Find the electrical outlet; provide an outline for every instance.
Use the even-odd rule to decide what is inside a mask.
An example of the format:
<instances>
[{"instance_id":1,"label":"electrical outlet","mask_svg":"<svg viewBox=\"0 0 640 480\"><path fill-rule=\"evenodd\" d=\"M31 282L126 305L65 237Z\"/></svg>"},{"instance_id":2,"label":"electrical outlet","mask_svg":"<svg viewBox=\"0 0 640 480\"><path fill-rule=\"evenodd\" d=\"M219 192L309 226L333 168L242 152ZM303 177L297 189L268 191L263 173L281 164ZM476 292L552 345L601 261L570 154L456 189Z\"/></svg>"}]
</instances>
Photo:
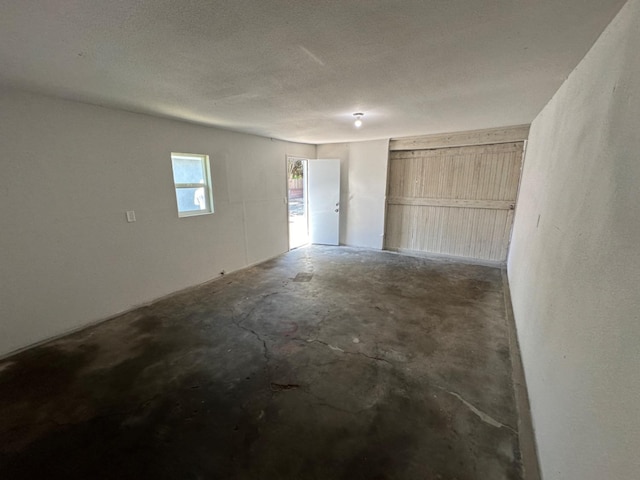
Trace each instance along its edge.
<instances>
[{"instance_id":1,"label":"electrical outlet","mask_svg":"<svg viewBox=\"0 0 640 480\"><path fill-rule=\"evenodd\" d=\"M126 218L128 223L131 223L136 221L135 211L127 211L126 214Z\"/></svg>"}]
</instances>

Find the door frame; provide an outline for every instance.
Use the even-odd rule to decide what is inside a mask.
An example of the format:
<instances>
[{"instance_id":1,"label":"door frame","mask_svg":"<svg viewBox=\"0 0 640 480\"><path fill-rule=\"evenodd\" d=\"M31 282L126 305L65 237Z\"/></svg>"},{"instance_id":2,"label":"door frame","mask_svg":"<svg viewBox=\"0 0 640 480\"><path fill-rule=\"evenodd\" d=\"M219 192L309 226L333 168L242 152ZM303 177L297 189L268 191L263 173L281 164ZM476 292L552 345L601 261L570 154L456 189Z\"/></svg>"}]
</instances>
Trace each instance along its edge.
<instances>
[{"instance_id":1,"label":"door frame","mask_svg":"<svg viewBox=\"0 0 640 480\"><path fill-rule=\"evenodd\" d=\"M290 159L295 161L300 160L304 162L303 173L303 182L304 180L303 188L305 203L307 226L307 238L309 234L308 194L308 166L309 158L296 155L285 154L285 197L284 197L286 221L286 230L287 252L300 247L291 247L291 240L290 235L291 235L289 219L289 187L288 166Z\"/></svg>"}]
</instances>

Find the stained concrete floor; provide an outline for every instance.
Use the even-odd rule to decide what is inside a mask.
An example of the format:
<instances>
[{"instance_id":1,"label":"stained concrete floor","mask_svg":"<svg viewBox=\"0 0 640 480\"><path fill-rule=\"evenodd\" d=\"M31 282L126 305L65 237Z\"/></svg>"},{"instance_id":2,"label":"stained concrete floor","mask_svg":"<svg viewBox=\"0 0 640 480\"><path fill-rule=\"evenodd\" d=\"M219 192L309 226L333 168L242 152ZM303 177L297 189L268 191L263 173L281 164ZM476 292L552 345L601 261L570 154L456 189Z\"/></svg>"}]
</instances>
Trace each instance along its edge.
<instances>
[{"instance_id":1,"label":"stained concrete floor","mask_svg":"<svg viewBox=\"0 0 640 480\"><path fill-rule=\"evenodd\" d=\"M0 361L0 479L327 479L516 480L523 479L502 278L498 268L450 263L349 248L305 247L265 263L159 301L109 321Z\"/></svg>"}]
</instances>

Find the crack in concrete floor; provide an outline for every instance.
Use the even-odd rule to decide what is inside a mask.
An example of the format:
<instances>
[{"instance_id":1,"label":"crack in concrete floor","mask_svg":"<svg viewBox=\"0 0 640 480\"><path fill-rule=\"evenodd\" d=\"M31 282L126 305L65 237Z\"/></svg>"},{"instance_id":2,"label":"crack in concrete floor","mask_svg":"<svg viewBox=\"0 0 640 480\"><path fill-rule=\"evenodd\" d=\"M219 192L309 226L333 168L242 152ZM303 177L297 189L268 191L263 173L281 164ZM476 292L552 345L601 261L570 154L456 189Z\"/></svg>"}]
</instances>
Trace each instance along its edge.
<instances>
[{"instance_id":1,"label":"crack in concrete floor","mask_svg":"<svg viewBox=\"0 0 640 480\"><path fill-rule=\"evenodd\" d=\"M466 400L462 396L455 392L449 390L439 385L432 384L430 385L454 397L460 401L466 407L483 422L492 426L496 428L504 428L509 430L517 435L517 431L512 427L501 422L495 419L486 413L482 411Z\"/></svg>"}]
</instances>

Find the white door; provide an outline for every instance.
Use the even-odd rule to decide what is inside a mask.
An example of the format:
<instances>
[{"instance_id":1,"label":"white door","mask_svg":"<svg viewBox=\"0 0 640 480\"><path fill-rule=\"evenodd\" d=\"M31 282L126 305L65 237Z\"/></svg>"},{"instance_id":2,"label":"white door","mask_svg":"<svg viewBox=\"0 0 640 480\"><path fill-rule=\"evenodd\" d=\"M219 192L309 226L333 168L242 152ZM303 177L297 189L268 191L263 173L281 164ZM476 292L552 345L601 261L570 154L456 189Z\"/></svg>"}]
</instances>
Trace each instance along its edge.
<instances>
[{"instance_id":1,"label":"white door","mask_svg":"<svg viewBox=\"0 0 640 480\"><path fill-rule=\"evenodd\" d=\"M314 244L339 245L340 178L340 159L320 159L308 161L308 191L309 225L310 242Z\"/></svg>"}]
</instances>

